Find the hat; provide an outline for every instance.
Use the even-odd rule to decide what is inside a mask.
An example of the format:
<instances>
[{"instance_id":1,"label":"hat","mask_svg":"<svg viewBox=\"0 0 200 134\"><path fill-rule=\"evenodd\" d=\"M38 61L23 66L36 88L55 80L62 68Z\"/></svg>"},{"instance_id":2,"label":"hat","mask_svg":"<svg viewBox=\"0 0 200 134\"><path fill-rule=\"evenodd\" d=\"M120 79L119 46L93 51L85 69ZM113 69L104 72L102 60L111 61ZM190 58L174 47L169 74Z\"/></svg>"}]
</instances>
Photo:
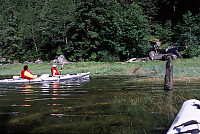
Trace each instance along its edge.
<instances>
[{"instance_id":1,"label":"hat","mask_svg":"<svg viewBox=\"0 0 200 134\"><path fill-rule=\"evenodd\" d=\"M53 67L57 67L57 65L53 65Z\"/></svg>"}]
</instances>

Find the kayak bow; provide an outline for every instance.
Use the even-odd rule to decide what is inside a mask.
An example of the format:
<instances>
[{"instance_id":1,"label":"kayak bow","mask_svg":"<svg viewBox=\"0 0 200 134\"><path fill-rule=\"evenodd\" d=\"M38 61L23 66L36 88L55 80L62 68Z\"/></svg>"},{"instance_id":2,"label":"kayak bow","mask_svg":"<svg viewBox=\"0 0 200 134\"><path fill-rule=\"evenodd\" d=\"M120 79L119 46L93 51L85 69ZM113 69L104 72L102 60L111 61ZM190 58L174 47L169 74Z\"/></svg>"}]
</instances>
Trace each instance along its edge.
<instances>
[{"instance_id":1,"label":"kayak bow","mask_svg":"<svg viewBox=\"0 0 200 134\"><path fill-rule=\"evenodd\" d=\"M171 126L167 133L168 134L172 134L187 133L196 134L200 132L200 101L198 100L192 99L184 102L179 112Z\"/></svg>"}]
</instances>

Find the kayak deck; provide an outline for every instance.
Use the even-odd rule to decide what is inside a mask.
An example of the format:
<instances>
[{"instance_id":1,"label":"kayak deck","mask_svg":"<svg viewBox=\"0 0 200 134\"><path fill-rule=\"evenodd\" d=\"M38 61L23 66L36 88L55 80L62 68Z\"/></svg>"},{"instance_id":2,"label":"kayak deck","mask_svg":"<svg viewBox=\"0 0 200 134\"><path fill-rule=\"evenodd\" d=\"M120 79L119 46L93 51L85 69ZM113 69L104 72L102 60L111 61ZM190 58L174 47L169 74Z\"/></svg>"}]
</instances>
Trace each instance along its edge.
<instances>
[{"instance_id":1,"label":"kayak deck","mask_svg":"<svg viewBox=\"0 0 200 134\"><path fill-rule=\"evenodd\" d=\"M191 133L200 132L200 101L198 100L192 99L184 102L179 112L171 126L167 133L168 134L185 133Z\"/></svg>"},{"instance_id":2,"label":"kayak deck","mask_svg":"<svg viewBox=\"0 0 200 134\"><path fill-rule=\"evenodd\" d=\"M74 74L60 75L53 77L54 76L50 77L47 75L48 76L43 75L45 76L41 76L41 79L44 81L56 81L57 79L57 81L61 80L65 80L69 79L78 78L85 77L83 78L89 77L90 72L86 72L88 73L80 73Z\"/></svg>"}]
</instances>

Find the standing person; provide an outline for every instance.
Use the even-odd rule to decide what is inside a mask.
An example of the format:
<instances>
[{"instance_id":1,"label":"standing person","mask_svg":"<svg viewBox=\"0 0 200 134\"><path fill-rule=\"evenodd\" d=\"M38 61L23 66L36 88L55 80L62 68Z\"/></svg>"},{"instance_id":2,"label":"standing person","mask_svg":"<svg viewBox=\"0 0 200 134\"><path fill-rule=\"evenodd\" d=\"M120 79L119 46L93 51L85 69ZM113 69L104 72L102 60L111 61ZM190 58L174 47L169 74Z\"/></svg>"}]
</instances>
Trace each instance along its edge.
<instances>
[{"instance_id":1,"label":"standing person","mask_svg":"<svg viewBox=\"0 0 200 134\"><path fill-rule=\"evenodd\" d=\"M51 69L52 76L53 76L59 75L59 71L60 72L63 70L58 71L57 69L57 65L53 65L53 67Z\"/></svg>"},{"instance_id":2,"label":"standing person","mask_svg":"<svg viewBox=\"0 0 200 134\"><path fill-rule=\"evenodd\" d=\"M33 79L37 78L37 75L33 75L29 70L28 72L28 67L26 64L24 67L24 70L21 71L21 75L22 79L30 79L28 80Z\"/></svg>"}]
</instances>

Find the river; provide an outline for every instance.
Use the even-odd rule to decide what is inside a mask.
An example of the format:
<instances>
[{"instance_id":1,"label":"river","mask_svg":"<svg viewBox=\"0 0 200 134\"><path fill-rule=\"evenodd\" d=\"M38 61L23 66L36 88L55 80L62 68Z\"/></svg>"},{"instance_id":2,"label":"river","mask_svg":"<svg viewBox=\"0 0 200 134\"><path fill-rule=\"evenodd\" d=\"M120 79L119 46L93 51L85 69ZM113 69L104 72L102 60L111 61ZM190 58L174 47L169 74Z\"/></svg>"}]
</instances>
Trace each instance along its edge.
<instances>
[{"instance_id":1,"label":"river","mask_svg":"<svg viewBox=\"0 0 200 134\"><path fill-rule=\"evenodd\" d=\"M0 126L1 132L12 133L105 133L122 134L135 133L162 134L166 133L181 107L183 102L188 99L200 99L200 81L192 81L174 82L174 90L169 92L163 91L163 82L138 82L139 79L144 79L144 76L95 76L85 79L76 79L64 81L54 82L31 83L21 84L0 84ZM8 78L10 76L1 76L0 79Z\"/></svg>"}]
</instances>

